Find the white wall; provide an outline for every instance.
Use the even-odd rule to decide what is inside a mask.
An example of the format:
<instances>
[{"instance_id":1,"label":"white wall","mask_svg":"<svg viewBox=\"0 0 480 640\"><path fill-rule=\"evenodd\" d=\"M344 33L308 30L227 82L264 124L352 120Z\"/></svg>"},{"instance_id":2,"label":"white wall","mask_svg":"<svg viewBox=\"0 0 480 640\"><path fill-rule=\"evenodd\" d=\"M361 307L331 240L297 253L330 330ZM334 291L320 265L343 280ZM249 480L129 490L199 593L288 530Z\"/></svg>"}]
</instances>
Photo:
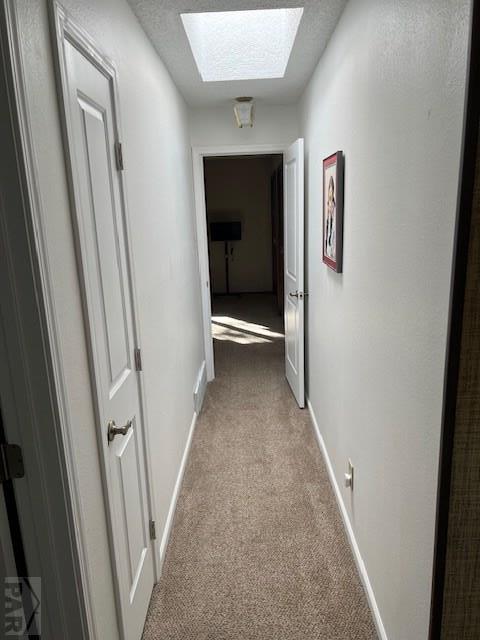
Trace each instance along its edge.
<instances>
[{"instance_id":1,"label":"white wall","mask_svg":"<svg viewBox=\"0 0 480 640\"><path fill-rule=\"evenodd\" d=\"M343 487L343 496L389 640L423 640L427 639L434 531L435 506L450 277L461 138L469 2L465 0L350 0L301 102L301 131L306 143L306 177L308 280L307 382L308 393L340 487L349 456L355 465L355 487L352 495ZM343 275L336 274L321 263L322 159L338 149L345 152L345 222Z\"/></svg>"},{"instance_id":2,"label":"white wall","mask_svg":"<svg viewBox=\"0 0 480 640\"><path fill-rule=\"evenodd\" d=\"M233 103L214 108L190 108L190 125L192 146L216 146L262 144L291 144L299 135L298 113L296 105L268 105L260 103L254 105L254 127L238 129L234 116Z\"/></svg>"},{"instance_id":3,"label":"white wall","mask_svg":"<svg viewBox=\"0 0 480 640\"><path fill-rule=\"evenodd\" d=\"M230 292L264 292L273 290L272 257L272 223L270 195L271 186L270 179L273 172L272 156L242 157L205 158L205 185L207 208L207 218L209 222L240 221L242 228L241 241L231 242L229 246L233 251L229 264L229 278ZM225 254L224 242L210 240L209 245L211 288L213 293L226 293Z\"/></svg>"},{"instance_id":4,"label":"white wall","mask_svg":"<svg viewBox=\"0 0 480 640\"><path fill-rule=\"evenodd\" d=\"M124 0L62 0L74 19L100 44L103 51L114 60L118 70L128 200L139 305L148 419L152 449L157 530L161 535L193 412L193 387L203 356L198 270L193 209L190 144L186 106L165 69ZM22 45L33 135L40 181L45 233L56 300L57 320L61 334L68 398L71 405L72 432L77 460L81 503L85 518L85 538L93 590L93 600L98 639L118 640L95 428L104 428L95 424L90 389L79 289L76 268L46 8L47 3L20 0L16 3L23 38Z\"/></svg>"}]
</instances>

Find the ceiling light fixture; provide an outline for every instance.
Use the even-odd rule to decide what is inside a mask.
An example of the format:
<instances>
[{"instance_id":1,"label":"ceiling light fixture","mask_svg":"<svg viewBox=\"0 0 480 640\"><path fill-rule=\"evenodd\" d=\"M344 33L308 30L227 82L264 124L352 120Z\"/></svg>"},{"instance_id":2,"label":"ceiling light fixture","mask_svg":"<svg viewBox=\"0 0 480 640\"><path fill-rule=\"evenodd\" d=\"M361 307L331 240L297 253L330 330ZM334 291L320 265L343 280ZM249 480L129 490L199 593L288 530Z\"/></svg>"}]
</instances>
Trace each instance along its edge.
<instances>
[{"instance_id":1,"label":"ceiling light fixture","mask_svg":"<svg viewBox=\"0 0 480 640\"><path fill-rule=\"evenodd\" d=\"M238 97L235 104L234 108L234 112L237 124L239 128L248 127L253 127L253 99L250 97Z\"/></svg>"},{"instance_id":2,"label":"ceiling light fixture","mask_svg":"<svg viewBox=\"0 0 480 640\"><path fill-rule=\"evenodd\" d=\"M293 8L191 13L183 13L181 17L199 73L204 82L280 78L284 77L303 11L302 7Z\"/></svg>"}]
</instances>

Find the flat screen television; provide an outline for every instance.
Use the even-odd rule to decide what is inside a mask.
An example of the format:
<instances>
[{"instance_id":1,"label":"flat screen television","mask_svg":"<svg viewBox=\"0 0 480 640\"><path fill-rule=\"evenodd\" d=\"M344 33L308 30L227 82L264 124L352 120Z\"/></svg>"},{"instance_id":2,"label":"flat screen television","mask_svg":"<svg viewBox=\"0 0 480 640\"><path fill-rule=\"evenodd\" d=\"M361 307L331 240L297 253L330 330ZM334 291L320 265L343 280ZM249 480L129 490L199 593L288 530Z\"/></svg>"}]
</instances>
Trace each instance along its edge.
<instances>
[{"instance_id":1,"label":"flat screen television","mask_svg":"<svg viewBox=\"0 0 480 640\"><path fill-rule=\"evenodd\" d=\"M225 242L232 241L237 241L241 240L241 222L237 221L235 222L214 222L210 223L210 236L212 241L221 241Z\"/></svg>"}]
</instances>

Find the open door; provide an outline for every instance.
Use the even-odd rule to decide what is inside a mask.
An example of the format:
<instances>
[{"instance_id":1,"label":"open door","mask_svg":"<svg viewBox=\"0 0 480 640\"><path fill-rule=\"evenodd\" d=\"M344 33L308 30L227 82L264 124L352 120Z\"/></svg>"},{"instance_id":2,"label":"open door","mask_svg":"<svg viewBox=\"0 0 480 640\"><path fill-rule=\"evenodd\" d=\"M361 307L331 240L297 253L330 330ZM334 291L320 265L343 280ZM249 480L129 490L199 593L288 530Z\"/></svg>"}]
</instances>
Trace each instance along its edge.
<instances>
[{"instance_id":1,"label":"open door","mask_svg":"<svg viewBox=\"0 0 480 640\"><path fill-rule=\"evenodd\" d=\"M305 404L304 379L304 219L304 141L300 138L290 146L284 156L284 248L285 270L285 350L286 376L299 406L303 408Z\"/></svg>"}]
</instances>

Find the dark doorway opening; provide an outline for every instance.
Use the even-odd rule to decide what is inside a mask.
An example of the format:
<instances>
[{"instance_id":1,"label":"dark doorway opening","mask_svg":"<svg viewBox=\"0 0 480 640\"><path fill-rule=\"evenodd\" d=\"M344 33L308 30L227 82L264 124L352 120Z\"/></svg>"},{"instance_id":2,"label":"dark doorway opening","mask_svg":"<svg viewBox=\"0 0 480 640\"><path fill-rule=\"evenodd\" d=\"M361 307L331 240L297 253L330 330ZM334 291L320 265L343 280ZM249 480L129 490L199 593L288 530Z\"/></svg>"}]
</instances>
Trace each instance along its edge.
<instances>
[{"instance_id":1,"label":"dark doorway opening","mask_svg":"<svg viewBox=\"0 0 480 640\"><path fill-rule=\"evenodd\" d=\"M236 354L241 346L255 347L266 354L270 345L275 342L278 349L283 349L284 274L283 201L283 154L271 155L221 156L204 158L204 169L212 319L215 359L219 357L220 349L224 350L230 343Z\"/></svg>"},{"instance_id":2,"label":"dark doorway opening","mask_svg":"<svg viewBox=\"0 0 480 640\"><path fill-rule=\"evenodd\" d=\"M283 155L269 155L210 157L204 159L205 186L210 277L212 304L217 296L227 295L258 294L274 294L279 315L283 312Z\"/></svg>"}]
</instances>

